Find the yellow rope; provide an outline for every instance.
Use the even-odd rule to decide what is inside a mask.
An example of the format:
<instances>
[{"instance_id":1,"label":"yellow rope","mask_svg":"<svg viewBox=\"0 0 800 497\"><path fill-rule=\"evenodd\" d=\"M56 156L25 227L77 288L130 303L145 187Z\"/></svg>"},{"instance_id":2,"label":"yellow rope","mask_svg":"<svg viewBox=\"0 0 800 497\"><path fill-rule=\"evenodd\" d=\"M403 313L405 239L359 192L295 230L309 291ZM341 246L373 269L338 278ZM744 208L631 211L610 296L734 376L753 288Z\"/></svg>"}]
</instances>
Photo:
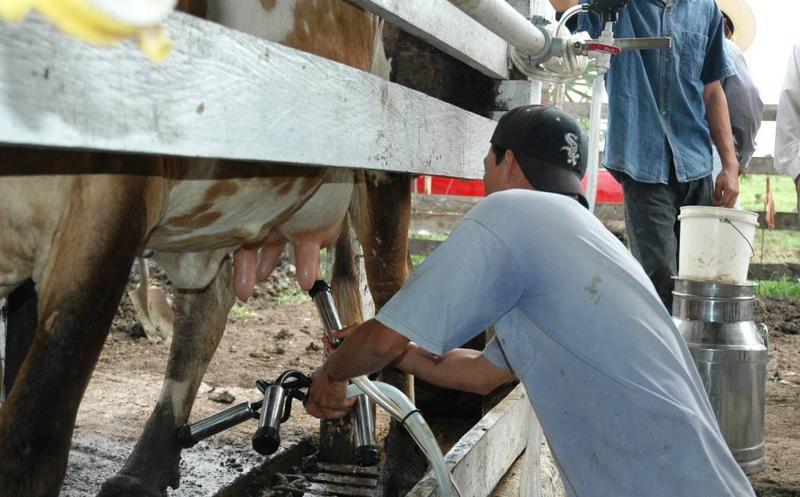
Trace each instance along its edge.
<instances>
[{"instance_id":1,"label":"yellow rope","mask_svg":"<svg viewBox=\"0 0 800 497\"><path fill-rule=\"evenodd\" d=\"M159 26L135 26L113 18L93 6L91 0L0 0L0 18L9 21L19 21L32 9L39 11L61 30L84 41L99 45L107 45L119 42L129 38L137 38L141 49L151 60L162 61L169 55L172 45L165 31Z\"/></svg>"}]
</instances>

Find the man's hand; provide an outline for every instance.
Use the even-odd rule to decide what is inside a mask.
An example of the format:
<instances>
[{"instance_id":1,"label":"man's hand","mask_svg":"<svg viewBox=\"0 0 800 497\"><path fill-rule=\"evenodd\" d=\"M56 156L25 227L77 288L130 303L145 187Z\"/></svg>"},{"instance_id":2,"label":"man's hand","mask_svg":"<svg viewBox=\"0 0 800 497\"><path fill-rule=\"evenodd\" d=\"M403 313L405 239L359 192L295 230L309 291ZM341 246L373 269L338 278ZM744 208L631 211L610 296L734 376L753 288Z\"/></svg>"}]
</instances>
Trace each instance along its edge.
<instances>
[{"instance_id":1,"label":"man's hand","mask_svg":"<svg viewBox=\"0 0 800 497\"><path fill-rule=\"evenodd\" d=\"M357 325L350 325L340 330L334 331L330 333L333 338L344 340L346 338L354 331ZM323 344L327 353L333 352L334 348L331 343L327 336L322 337Z\"/></svg>"},{"instance_id":2,"label":"man's hand","mask_svg":"<svg viewBox=\"0 0 800 497\"><path fill-rule=\"evenodd\" d=\"M356 401L355 398L347 399L346 392L348 381L332 381L329 377L323 366L312 374L312 383L305 406L307 412L314 417L325 419L341 418L348 413Z\"/></svg>"},{"instance_id":3,"label":"man's hand","mask_svg":"<svg viewBox=\"0 0 800 497\"><path fill-rule=\"evenodd\" d=\"M738 174L732 173L730 168L724 168L717 177L715 185L714 200L715 205L722 207L733 208L738 197L739 191L739 187Z\"/></svg>"}]
</instances>

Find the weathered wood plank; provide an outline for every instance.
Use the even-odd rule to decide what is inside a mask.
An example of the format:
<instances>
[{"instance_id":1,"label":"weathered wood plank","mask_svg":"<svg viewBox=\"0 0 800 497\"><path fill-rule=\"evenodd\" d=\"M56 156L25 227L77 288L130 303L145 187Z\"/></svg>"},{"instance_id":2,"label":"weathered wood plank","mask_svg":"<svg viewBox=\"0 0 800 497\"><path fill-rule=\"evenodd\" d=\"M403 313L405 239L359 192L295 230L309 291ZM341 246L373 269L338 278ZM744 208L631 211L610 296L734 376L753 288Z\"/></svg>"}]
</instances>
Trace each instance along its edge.
<instances>
[{"instance_id":1,"label":"weathered wood plank","mask_svg":"<svg viewBox=\"0 0 800 497\"><path fill-rule=\"evenodd\" d=\"M371 477L378 477L380 473L378 467L362 467L353 465L318 462L317 461L316 466L319 470L334 474L358 476Z\"/></svg>"},{"instance_id":2,"label":"weathered wood plank","mask_svg":"<svg viewBox=\"0 0 800 497\"><path fill-rule=\"evenodd\" d=\"M781 230L795 230L800 229L800 217L797 213L781 212L777 212L775 215L775 228ZM766 213L762 211L763 212L758 212L759 218L758 217L759 226L763 228L767 226L766 221Z\"/></svg>"},{"instance_id":3,"label":"weathered wood plank","mask_svg":"<svg viewBox=\"0 0 800 497\"><path fill-rule=\"evenodd\" d=\"M417 37L488 76L498 79L508 79L508 44L503 40L446 0L347 0L363 9L377 14L399 28Z\"/></svg>"},{"instance_id":4,"label":"weathered wood plank","mask_svg":"<svg viewBox=\"0 0 800 497\"><path fill-rule=\"evenodd\" d=\"M792 279L796 280L800 279L800 264L792 263L775 263L771 264L751 263L749 267L748 276L748 280L778 280L782 278Z\"/></svg>"},{"instance_id":5,"label":"weathered wood plank","mask_svg":"<svg viewBox=\"0 0 800 497\"><path fill-rule=\"evenodd\" d=\"M469 209L482 199L478 197L453 197L447 196L414 194L412 198L412 215L410 229L411 234L449 234L455 227L458 222ZM621 230L620 223L624 223L624 213L622 204L597 204L595 214L612 232L617 233Z\"/></svg>"},{"instance_id":6,"label":"weathered wood plank","mask_svg":"<svg viewBox=\"0 0 800 497\"><path fill-rule=\"evenodd\" d=\"M18 24L0 24L0 143L251 160L398 171L469 178L480 178L486 145L495 125L492 121L357 70L177 12L165 24L176 46L172 56L160 66L149 63L131 43L108 48L92 47L58 32L53 26L33 15Z\"/></svg>"},{"instance_id":7,"label":"weathered wood plank","mask_svg":"<svg viewBox=\"0 0 800 497\"><path fill-rule=\"evenodd\" d=\"M511 465L525 448L527 438L519 433L527 433L529 402L523 386L519 384L509 395L459 440L447 454L445 460L452 473L454 480L462 493L462 497L483 497L489 494ZM407 495L407 497L431 497L438 492L435 478L430 471Z\"/></svg>"},{"instance_id":8,"label":"weathered wood plank","mask_svg":"<svg viewBox=\"0 0 800 497\"><path fill-rule=\"evenodd\" d=\"M747 169L747 174L761 174L776 175L780 174L774 169L774 158L771 156L765 156L763 157L753 157L750 162Z\"/></svg>"},{"instance_id":9,"label":"weathered wood plank","mask_svg":"<svg viewBox=\"0 0 800 497\"><path fill-rule=\"evenodd\" d=\"M375 488L377 485L377 477L360 477L326 473L314 473L305 475L306 479L313 482L322 483L331 483L343 485L347 485L366 488Z\"/></svg>"},{"instance_id":10,"label":"weathered wood plank","mask_svg":"<svg viewBox=\"0 0 800 497\"><path fill-rule=\"evenodd\" d=\"M315 495L332 495L360 497L374 497L375 490L372 488L360 488L341 485L322 483L316 483L312 482L304 489Z\"/></svg>"}]
</instances>

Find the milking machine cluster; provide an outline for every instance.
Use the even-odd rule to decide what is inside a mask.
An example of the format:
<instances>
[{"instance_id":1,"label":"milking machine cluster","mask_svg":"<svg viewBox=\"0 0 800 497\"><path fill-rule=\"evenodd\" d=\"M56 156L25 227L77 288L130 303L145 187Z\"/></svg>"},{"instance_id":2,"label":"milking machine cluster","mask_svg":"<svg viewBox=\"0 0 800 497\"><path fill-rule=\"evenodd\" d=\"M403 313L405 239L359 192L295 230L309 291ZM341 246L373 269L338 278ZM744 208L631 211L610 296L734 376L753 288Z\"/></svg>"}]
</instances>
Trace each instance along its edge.
<instances>
[{"instance_id":1,"label":"milking machine cluster","mask_svg":"<svg viewBox=\"0 0 800 497\"><path fill-rule=\"evenodd\" d=\"M258 419L258 426L252 438L252 444L255 451L263 455L269 455L275 452L280 444L280 426L290 418L293 399L305 403L312 380L309 376L297 370L286 370L273 381L265 380L257 380L256 385L263 395L263 399L253 402L244 402L193 424L186 424L180 427L177 434L181 447L190 448L200 441L250 419ZM379 461L379 451L374 439L373 404L364 394L358 396L353 412L353 417L355 444L355 463L361 466L375 466ZM341 329L342 325L334 303L329 285L321 280L315 283L309 293L315 303L322 320L326 336L332 347L336 349L342 340L334 337L330 333Z\"/></svg>"}]
</instances>

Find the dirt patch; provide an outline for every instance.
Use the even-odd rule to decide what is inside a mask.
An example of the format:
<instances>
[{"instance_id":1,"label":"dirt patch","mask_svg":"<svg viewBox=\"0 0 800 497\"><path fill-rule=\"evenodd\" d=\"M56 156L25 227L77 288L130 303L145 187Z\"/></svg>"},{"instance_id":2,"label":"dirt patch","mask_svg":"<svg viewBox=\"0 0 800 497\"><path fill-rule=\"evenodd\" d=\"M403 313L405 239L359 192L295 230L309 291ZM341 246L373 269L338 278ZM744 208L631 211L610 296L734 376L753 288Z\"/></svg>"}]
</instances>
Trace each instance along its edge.
<instances>
[{"instance_id":1,"label":"dirt patch","mask_svg":"<svg viewBox=\"0 0 800 497\"><path fill-rule=\"evenodd\" d=\"M103 351L79 410L68 471L61 497L85 497L95 495L101 483L120 468L141 431L158 397L169 352L169 343L143 338L134 318L135 312L126 292L122 301ZM266 282L257 286L254 297L246 304L238 303L229 315L226 331L205 376L192 412L191 421L197 421L242 401L257 401L261 395L255 386L256 379L273 379L288 368L310 373L322 363L321 337L323 329L314 305L300 290L294 280L294 267L284 262ZM255 421L242 423L183 452L181 488L169 495L180 496L212 495L222 486L263 463L265 459L253 451L250 441L257 425ZM298 408L281 430L282 448L303 442L315 443L320 423ZM153 270L151 284L164 286L171 297L164 275ZM377 422L379 436L387 430L388 419L380 413ZM133 289L138 280L135 271L127 290ZM227 404L212 400L227 397Z\"/></svg>"},{"instance_id":2,"label":"dirt patch","mask_svg":"<svg viewBox=\"0 0 800 497\"><path fill-rule=\"evenodd\" d=\"M131 302L125 296L104 350L79 412L68 474L61 497L83 497L95 494L101 482L119 468L141 430L157 398L168 353L168 344L129 336L134 324ZM231 313L225 335L207 373L192 414L192 421L208 416L230 406L209 399L223 392L231 394L234 403L260 398L254 383L258 378L273 378L289 367L309 372L322 363L322 352L319 347L322 328L312 301L291 301L300 293L294 282L291 266L284 264L275 276L257 288L255 299ZM767 468L751 479L760 495L772 497L800 496L800 374L800 303L766 299L757 305L757 321L766 323L770 329L766 418ZM238 426L185 451L182 465L183 477L181 488L169 495L182 496L211 495L222 485L259 466L264 460L252 451L249 441L255 427L255 422ZM284 446L315 439L319 422L298 410L282 428ZM383 415L378 424L385 433L386 419Z\"/></svg>"},{"instance_id":3,"label":"dirt patch","mask_svg":"<svg viewBox=\"0 0 800 497\"><path fill-rule=\"evenodd\" d=\"M760 300L756 310L756 320L767 324L770 332L769 341L769 356L767 368L766 409L765 418L766 466L765 470L751 478L761 495L775 497L789 495L800 496L800 416L798 412L800 405L800 337L798 327L800 323L800 301Z\"/></svg>"}]
</instances>

